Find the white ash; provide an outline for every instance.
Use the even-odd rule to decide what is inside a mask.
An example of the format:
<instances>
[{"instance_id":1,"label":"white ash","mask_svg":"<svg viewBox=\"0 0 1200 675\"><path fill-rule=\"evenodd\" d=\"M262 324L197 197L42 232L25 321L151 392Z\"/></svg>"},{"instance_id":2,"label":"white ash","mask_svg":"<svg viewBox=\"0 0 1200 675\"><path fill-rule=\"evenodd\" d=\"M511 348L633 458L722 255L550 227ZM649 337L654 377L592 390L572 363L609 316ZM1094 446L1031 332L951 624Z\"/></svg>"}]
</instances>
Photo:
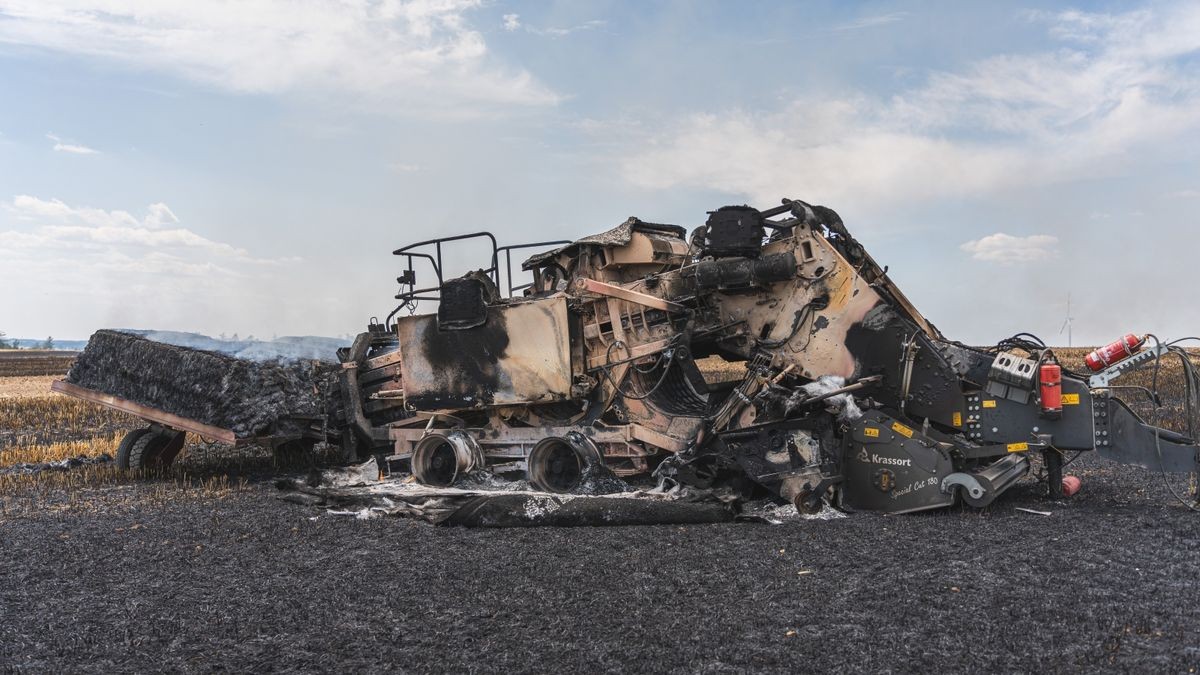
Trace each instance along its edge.
<instances>
[{"instance_id":1,"label":"white ash","mask_svg":"<svg viewBox=\"0 0 1200 675\"><path fill-rule=\"evenodd\" d=\"M802 405L806 401L839 389L845 386L845 378L833 375L826 375L813 382L804 385L797 391L793 393L785 405L789 412ZM826 407L837 412L839 419L846 421L854 420L862 416L862 411L857 405L852 395L848 393L843 393L831 397L823 401Z\"/></svg>"},{"instance_id":2,"label":"white ash","mask_svg":"<svg viewBox=\"0 0 1200 675\"><path fill-rule=\"evenodd\" d=\"M845 513L832 507L823 501L821 510L815 514L800 513L792 504L781 504L768 500L761 500L753 502L748 502L743 506L742 515L758 519L769 524L780 524L802 520L832 520L846 517Z\"/></svg>"}]
</instances>

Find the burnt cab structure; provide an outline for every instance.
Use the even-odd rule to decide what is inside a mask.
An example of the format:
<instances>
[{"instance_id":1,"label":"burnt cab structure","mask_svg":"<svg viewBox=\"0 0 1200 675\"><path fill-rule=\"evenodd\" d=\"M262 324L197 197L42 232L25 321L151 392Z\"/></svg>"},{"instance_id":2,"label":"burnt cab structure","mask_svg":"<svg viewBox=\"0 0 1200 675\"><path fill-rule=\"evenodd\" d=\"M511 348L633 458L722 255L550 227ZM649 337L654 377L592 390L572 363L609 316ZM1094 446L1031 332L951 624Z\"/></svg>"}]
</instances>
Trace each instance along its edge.
<instances>
[{"instance_id":1,"label":"burnt cab structure","mask_svg":"<svg viewBox=\"0 0 1200 675\"><path fill-rule=\"evenodd\" d=\"M601 466L622 476L645 472L666 453L685 450L700 428L708 402L707 390L680 330L689 313L683 306L637 289L687 264L692 256L682 228L630 219L613 230L574 242L561 241L500 247L489 233L425 241L395 251L406 260L398 306L383 325L375 324L341 355L350 431L343 439L348 455L390 450L394 457L411 459L414 476L431 485L447 485L471 470L523 471L534 485L546 490L567 491ZM443 260L451 244L478 238L491 244L490 266L453 279L442 279ZM551 248L524 263L533 280L514 286L512 252L521 248ZM438 285L417 289L417 266L432 269ZM422 301L438 303L436 313L414 313Z\"/></svg>"},{"instance_id":2,"label":"burnt cab structure","mask_svg":"<svg viewBox=\"0 0 1200 675\"><path fill-rule=\"evenodd\" d=\"M1042 454L1053 495L1064 451L1097 449L1116 460L1175 471L1195 470L1195 445L1190 439L1145 424L1102 386L1065 371L1055 386L1068 404L1051 411L1034 373L1054 360L1051 350L1026 343L1023 355L1007 349L979 350L948 340L917 311L830 209L786 199L781 206L764 210L740 206L718 208L689 238L684 228L629 219L614 229L574 241L500 246L488 232L420 242L394 251L406 261L396 308L339 354L342 364L341 442L348 460L379 453L410 461L413 474L422 483L443 487L474 471L523 472L534 487L561 493L587 487L590 478L611 472L623 476L654 471L662 479L700 486L719 484L765 488L808 510L828 499L845 508L903 512L944 506L959 500L982 507L1029 472L1032 454ZM487 245L488 266L457 278L443 279L444 249L473 243ZM714 385L704 379L695 360L711 354L742 365L733 380ZM514 286L513 252L525 248L548 248L523 262L527 281ZM433 272L436 283L419 289L416 267Z\"/></svg>"}]
</instances>

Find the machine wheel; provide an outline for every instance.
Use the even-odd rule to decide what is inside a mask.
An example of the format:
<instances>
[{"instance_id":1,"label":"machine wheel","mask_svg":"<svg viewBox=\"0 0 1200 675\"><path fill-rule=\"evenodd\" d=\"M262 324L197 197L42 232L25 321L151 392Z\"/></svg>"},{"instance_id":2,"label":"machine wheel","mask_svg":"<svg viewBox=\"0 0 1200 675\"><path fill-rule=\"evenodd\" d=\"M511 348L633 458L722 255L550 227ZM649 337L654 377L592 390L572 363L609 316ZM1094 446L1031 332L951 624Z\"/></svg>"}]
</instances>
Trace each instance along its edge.
<instances>
[{"instance_id":1,"label":"machine wheel","mask_svg":"<svg viewBox=\"0 0 1200 675\"><path fill-rule=\"evenodd\" d=\"M118 451L118 467L133 471L148 470L163 470L170 466L184 445L185 433L172 430L151 428L141 430L128 446L126 451L126 442L135 432L131 432L122 443Z\"/></svg>"},{"instance_id":2,"label":"machine wheel","mask_svg":"<svg viewBox=\"0 0 1200 675\"><path fill-rule=\"evenodd\" d=\"M118 468L122 470L130 470L130 452L133 445L143 436L153 431L147 428L133 430L126 433L118 447L116 455L116 460Z\"/></svg>"}]
</instances>

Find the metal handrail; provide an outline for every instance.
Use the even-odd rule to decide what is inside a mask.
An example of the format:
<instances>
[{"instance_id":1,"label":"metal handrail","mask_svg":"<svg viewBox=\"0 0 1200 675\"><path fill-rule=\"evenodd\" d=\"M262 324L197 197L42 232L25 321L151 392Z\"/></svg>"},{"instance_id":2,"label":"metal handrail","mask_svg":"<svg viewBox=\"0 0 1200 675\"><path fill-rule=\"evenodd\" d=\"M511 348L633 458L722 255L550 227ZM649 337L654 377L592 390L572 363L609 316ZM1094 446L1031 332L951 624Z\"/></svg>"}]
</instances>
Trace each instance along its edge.
<instances>
[{"instance_id":1,"label":"metal handrail","mask_svg":"<svg viewBox=\"0 0 1200 675\"><path fill-rule=\"evenodd\" d=\"M511 257L512 251L527 248L557 246L573 243L568 240L555 240L550 241L511 245L501 247L497 250L505 253L508 290L507 297L512 298L514 291L530 287L532 283L525 284L514 287L512 277L512 262Z\"/></svg>"},{"instance_id":2,"label":"metal handrail","mask_svg":"<svg viewBox=\"0 0 1200 675\"><path fill-rule=\"evenodd\" d=\"M440 283L444 282L441 276L441 270L443 266L442 255L442 244L461 240L484 237L490 240L492 247L492 265L483 272L493 274L493 280L498 284L498 243L494 235L486 231L481 231L473 233L437 238L414 243L393 251L393 255L403 255L410 256L410 263L412 256L429 258L428 254L410 253L412 249L430 245L434 245L436 250L436 268Z\"/></svg>"},{"instance_id":3,"label":"metal handrail","mask_svg":"<svg viewBox=\"0 0 1200 675\"><path fill-rule=\"evenodd\" d=\"M500 253L503 252L506 269L507 297L512 298L515 292L530 287L532 283L513 285L512 252L516 250L539 247L559 246L571 243L567 240L559 240L499 246L495 236L486 231L472 233L431 239L410 244L393 251L393 255L404 256L407 261L406 276L396 278L402 287L408 285L411 289L396 294L395 298L403 301L387 316L386 325L390 325L393 317L402 309L415 301L440 301L440 290L445 281L443 270L444 265L442 245L451 242L486 237L492 244L491 266L481 271L489 276L498 289L500 288ZM438 281L438 287L416 289L414 263L417 258L427 260L431 266ZM414 250L432 245L435 249L433 254Z\"/></svg>"}]
</instances>

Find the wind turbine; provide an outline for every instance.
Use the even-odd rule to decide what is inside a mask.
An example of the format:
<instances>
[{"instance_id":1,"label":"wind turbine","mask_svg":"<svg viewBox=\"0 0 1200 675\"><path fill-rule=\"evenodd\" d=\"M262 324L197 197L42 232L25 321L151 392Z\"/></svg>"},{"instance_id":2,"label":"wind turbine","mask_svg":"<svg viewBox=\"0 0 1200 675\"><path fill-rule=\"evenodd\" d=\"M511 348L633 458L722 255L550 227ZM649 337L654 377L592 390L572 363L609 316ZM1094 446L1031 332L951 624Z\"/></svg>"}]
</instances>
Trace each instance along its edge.
<instances>
[{"instance_id":1,"label":"wind turbine","mask_svg":"<svg viewBox=\"0 0 1200 675\"><path fill-rule=\"evenodd\" d=\"M1068 336L1068 347L1073 346L1072 341L1072 326L1073 318L1071 315L1071 298L1070 293L1068 293L1067 304L1067 311L1065 320L1060 330L1060 336L1065 330Z\"/></svg>"}]
</instances>

